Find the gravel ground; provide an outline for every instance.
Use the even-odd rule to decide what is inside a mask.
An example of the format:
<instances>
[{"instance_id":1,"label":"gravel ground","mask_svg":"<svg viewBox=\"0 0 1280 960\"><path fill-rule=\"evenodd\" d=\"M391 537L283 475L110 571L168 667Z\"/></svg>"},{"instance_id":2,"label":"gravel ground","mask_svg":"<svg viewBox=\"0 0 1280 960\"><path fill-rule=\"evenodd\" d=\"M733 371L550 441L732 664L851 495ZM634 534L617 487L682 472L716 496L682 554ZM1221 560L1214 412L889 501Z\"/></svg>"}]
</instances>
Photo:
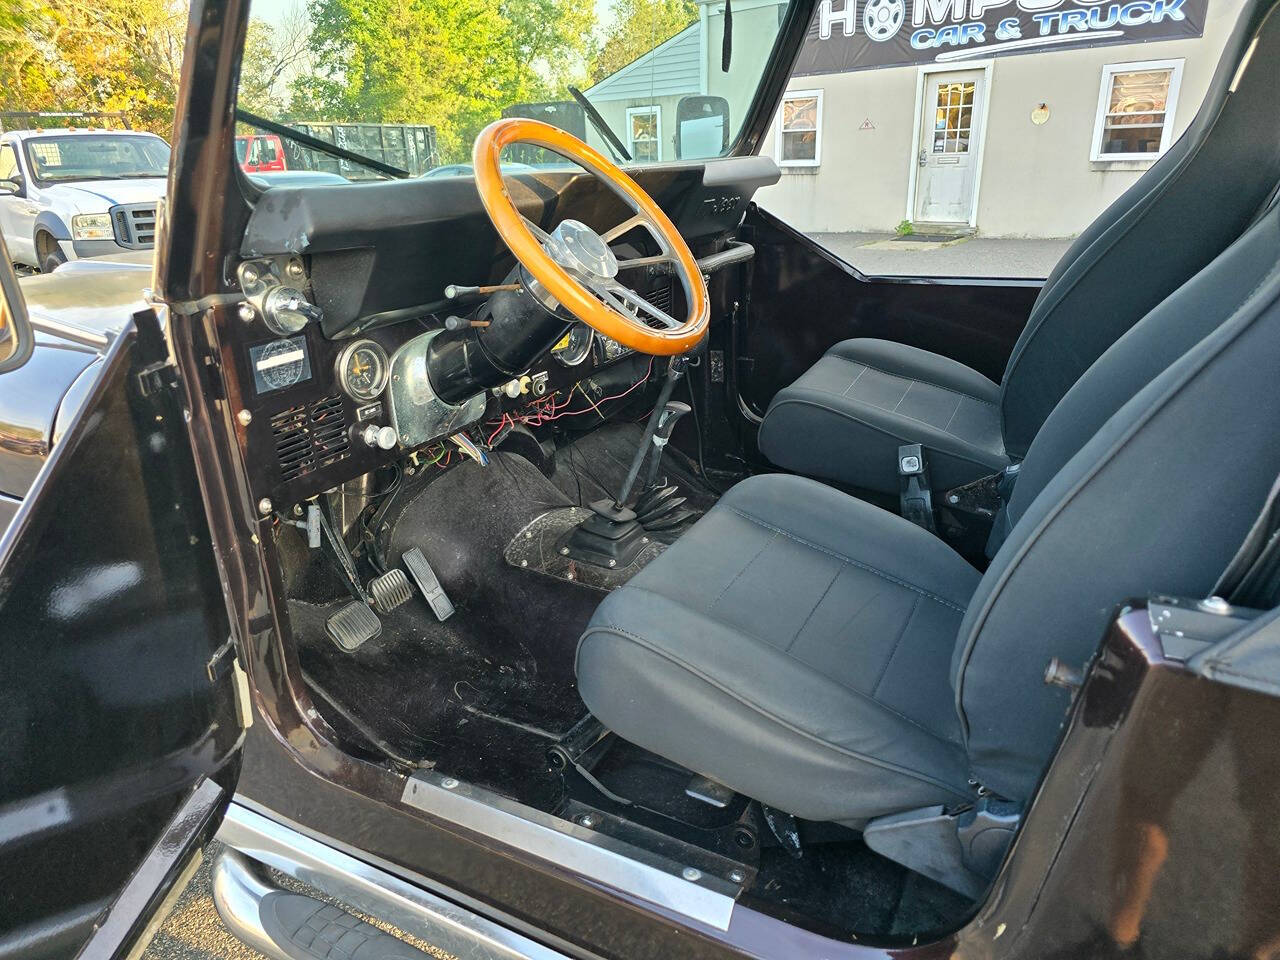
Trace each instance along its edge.
<instances>
[{"instance_id":1,"label":"gravel ground","mask_svg":"<svg viewBox=\"0 0 1280 960\"><path fill-rule=\"evenodd\" d=\"M268 960L261 954L245 945L229 932L218 915L211 899L211 868L221 845L214 841L204 851L204 860L176 904L172 912L144 952L142 960ZM385 930L413 944L439 960L455 960L449 954L372 918L364 917ZM325 900L329 899L315 891L287 878L275 876L278 886Z\"/></svg>"},{"instance_id":2,"label":"gravel ground","mask_svg":"<svg viewBox=\"0 0 1280 960\"><path fill-rule=\"evenodd\" d=\"M1002 239L974 236L943 244L897 241L887 234L847 233L818 233L812 235L815 240L865 273L876 275L917 275L1027 278L1041 279L1047 276L1073 239Z\"/></svg>"}]
</instances>

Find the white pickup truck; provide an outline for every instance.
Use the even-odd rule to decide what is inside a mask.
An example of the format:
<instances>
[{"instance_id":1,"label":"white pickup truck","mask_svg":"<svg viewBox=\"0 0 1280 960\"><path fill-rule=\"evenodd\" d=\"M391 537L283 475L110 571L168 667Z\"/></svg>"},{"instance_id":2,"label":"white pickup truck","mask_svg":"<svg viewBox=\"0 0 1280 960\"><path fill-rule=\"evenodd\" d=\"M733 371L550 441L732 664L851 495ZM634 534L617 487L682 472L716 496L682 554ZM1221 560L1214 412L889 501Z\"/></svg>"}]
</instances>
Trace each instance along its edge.
<instances>
[{"instance_id":1,"label":"white pickup truck","mask_svg":"<svg viewBox=\"0 0 1280 960\"><path fill-rule=\"evenodd\" d=\"M141 250L153 247L158 203L165 193L171 147L162 138L146 132L125 130L48 129L11 131L0 135L0 228L14 262L48 272L68 260L112 254L124 250Z\"/></svg>"}]
</instances>

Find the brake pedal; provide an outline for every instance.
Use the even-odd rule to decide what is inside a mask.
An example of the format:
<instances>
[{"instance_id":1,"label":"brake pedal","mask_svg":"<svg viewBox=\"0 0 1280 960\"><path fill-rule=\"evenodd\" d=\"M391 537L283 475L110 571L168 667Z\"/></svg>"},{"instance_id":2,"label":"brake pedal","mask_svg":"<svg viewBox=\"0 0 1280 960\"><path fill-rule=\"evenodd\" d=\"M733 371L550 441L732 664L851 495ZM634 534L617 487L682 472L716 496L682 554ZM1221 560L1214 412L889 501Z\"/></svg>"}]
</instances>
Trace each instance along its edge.
<instances>
[{"instance_id":1,"label":"brake pedal","mask_svg":"<svg viewBox=\"0 0 1280 960\"><path fill-rule=\"evenodd\" d=\"M403 553L401 559L439 620L444 621L455 612L455 607L445 592L435 572L419 548L415 547Z\"/></svg>"},{"instance_id":2,"label":"brake pedal","mask_svg":"<svg viewBox=\"0 0 1280 960\"><path fill-rule=\"evenodd\" d=\"M352 652L369 640L377 638L382 633L382 625L377 615L364 603L352 600L326 620L325 628L328 635L343 651Z\"/></svg>"},{"instance_id":3,"label":"brake pedal","mask_svg":"<svg viewBox=\"0 0 1280 960\"><path fill-rule=\"evenodd\" d=\"M412 598L412 588L404 571L396 567L370 581L368 591L373 598L376 610L383 615L388 614Z\"/></svg>"}]
</instances>

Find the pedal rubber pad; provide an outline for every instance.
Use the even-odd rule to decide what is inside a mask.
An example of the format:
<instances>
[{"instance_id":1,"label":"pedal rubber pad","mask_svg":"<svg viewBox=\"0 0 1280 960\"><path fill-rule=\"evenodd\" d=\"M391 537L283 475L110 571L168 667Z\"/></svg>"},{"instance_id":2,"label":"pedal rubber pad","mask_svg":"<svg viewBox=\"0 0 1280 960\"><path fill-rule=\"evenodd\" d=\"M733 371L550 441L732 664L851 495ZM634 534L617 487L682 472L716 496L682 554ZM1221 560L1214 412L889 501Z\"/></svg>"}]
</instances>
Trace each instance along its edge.
<instances>
[{"instance_id":1,"label":"pedal rubber pad","mask_svg":"<svg viewBox=\"0 0 1280 960\"><path fill-rule=\"evenodd\" d=\"M438 620L444 621L455 612L455 608L445 592L433 569L419 548L415 547L403 554L401 559L427 600Z\"/></svg>"},{"instance_id":2,"label":"pedal rubber pad","mask_svg":"<svg viewBox=\"0 0 1280 960\"><path fill-rule=\"evenodd\" d=\"M404 571L396 567L369 582L368 592L374 600L375 607L378 613L385 615L412 599L412 587Z\"/></svg>"},{"instance_id":3,"label":"pedal rubber pad","mask_svg":"<svg viewBox=\"0 0 1280 960\"><path fill-rule=\"evenodd\" d=\"M377 615L364 603L353 600L327 619L325 626L326 632L333 641L343 650L349 652L356 650L364 643L379 636L382 631L382 625Z\"/></svg>"}]
</instances>

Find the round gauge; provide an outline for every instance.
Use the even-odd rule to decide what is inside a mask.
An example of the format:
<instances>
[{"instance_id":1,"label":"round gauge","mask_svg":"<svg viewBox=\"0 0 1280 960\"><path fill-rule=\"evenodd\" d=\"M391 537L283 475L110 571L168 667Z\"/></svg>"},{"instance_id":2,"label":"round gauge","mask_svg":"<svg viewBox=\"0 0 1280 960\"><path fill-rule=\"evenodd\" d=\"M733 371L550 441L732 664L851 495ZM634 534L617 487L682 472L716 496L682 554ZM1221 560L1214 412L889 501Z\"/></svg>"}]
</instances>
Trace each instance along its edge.
<instances>
[{"instance_id":1,"label":"round gauge","mask_svg":"<svg viewBox=\"0 0 1280 960\"><path fill-rule=\"evenodd\" d=\"M559 361L567 366L575 366L583 362L590 354L594 336L592 328L582 323L575 323L553 349L553 354Z\"/></svg>"},{"instance_id":2,"label":"round gauge","mask_svg":"<svg viewBox=\"0 0 1280 960\"><path fill-rule=\"evenodd\" d=\"M306 364L306 354L299 338L275 340L262 347L255 360L255 366L267 389L276 390L292 386L303 380Z\"/></svg>"},{"instance_id":3,"label":"round gauge","mask_svg":"<svg viewBox=\"0 0 1280 960\"><path fill-rule=\"evenodd\" d=\"M337 377L345 392L353 398L362 401L374 400L385 388L388 374L388 358L382 347L371 340L359 340L345 347L337 360Z\"/></svg>"}]
</instances>

